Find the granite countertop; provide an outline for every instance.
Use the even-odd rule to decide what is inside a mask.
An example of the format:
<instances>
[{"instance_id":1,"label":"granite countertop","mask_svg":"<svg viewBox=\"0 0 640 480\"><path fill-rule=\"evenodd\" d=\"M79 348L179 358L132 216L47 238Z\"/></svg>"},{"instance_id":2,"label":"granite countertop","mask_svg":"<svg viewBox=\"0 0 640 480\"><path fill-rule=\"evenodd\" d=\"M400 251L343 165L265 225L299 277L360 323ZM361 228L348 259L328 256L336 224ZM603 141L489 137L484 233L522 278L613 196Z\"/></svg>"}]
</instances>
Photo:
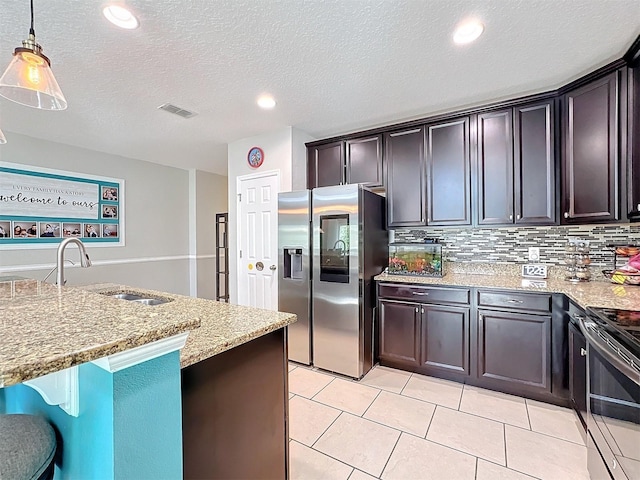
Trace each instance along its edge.
<instances>
[{"instance_id":1,"label":"granite countertop","mask_svg":"<svg viewBox=\"0 0 640 480\"><path fill-rule=\"evenodd\" d=\"M53 285L30 279L12 279L0 282L0 339L0 387L9 386L90 361L176 335L191 330L186 346L181 352L181 366L185 367L294 322L295 315L224 304L213 301L111 284L58 288ZM170 301L161 305L149 306L110 297L99 293L125 291L163 298Z\"/></svg>"},{"instance_id":2,"label":"granite countertop","mask_svg":"<svg viewBox=\"0 0 640 480\"><path fill-rule=\"evenodd\" d=\"M545 286L541 286L541 281L528 282L520 277L513 275L499 275L460 273L448 273L443 277L428 277L393 275L383 273L376 276L375 280L387 282L393 282L445 286L459 286L514 290L535 292L562 293L582 307L598 307L640 310L640 286L624 286L602 281L594 281L575 284L559 279L552 278L544 280Z\"/></svg>"},{"instance_id":3,"label":"granite countertop","mask_svg":"<svg viewBox=\"0 0 640 480\"><path fill-rule=\"evenodd\" d=\"M293 314L236 305L209 300L115 284L95 284L79 287L86 291L107 293L115 291L169 299L168 303L152 306L136 305L136 307L145 311L150 309L160 315L172 318L188 318L198 322L199 327L191 331L180 357L181 369L284 327L296 321L297 317ZM118 303L132 304L132 302L108 298Z\"/></svg>"}]
</instances>

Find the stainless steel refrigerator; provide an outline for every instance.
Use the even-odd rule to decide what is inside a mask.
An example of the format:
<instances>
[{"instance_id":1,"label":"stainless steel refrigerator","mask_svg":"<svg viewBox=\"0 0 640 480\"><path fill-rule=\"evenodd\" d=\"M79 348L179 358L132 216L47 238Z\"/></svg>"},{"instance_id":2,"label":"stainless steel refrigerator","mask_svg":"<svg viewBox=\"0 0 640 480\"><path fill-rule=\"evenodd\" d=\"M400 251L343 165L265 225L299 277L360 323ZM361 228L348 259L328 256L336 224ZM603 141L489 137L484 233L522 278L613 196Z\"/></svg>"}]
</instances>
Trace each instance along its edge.
<instances>
[{"instance_id":1,"label":"stainless steel refrigerator","mask_svg":"<svg viewBox=\"0 0 640 480\"><path fill-rule=\"evenodd\" d=\"M289 359L313 366L359 379L370 370L373 364L374 348L373 312L375 304L375 286L373 278L387 266L388 237L385 227L384 210L384 198L356 184L317 188L311 191L280 193L279 198L279 250L280 254L279 295L279 310L298 314L298 321L289 327Z\"/></svg>"}]
</instances>

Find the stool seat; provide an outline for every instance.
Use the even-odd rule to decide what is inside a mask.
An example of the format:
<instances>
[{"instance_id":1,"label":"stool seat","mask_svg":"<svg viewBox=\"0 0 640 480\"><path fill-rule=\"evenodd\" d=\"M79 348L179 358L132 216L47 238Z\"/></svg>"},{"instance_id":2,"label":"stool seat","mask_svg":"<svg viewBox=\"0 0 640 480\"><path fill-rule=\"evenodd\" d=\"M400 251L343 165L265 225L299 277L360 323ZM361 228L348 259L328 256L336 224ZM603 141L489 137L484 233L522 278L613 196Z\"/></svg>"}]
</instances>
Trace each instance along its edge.
<instances>
[{"instance_id":1,"label":"stool seat","mask_svg":"<svg viewBox=\"0 0 640 480\"><path fill-rule=\"evenodd\" d=\"M52 472L52 465L56 449L56 439L54 430L45 418L36 415L14 414L0 414L0 480L35 480L48 477Z\"/></svg>"}]
</instances>

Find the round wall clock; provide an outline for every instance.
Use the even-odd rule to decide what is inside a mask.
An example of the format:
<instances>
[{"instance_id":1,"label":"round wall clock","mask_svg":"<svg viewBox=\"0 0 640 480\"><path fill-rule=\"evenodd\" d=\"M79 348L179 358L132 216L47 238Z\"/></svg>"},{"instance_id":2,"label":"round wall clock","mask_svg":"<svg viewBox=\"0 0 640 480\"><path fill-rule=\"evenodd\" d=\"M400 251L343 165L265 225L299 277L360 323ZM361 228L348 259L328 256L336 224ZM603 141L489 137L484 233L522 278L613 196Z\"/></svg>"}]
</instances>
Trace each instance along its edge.
<instances>
[{"instance_id":1,"label":"round wall clock","mask_svg":"<svg viewBox=\"0 0 640 480\"><path fill-rule=\"evenodd\" d=\"M257 168L261 166L264 160L264 153L262 149L258 147L253 147L248 151L247 159L249 166L253 168Z\"/></svg>"}]
</instances>

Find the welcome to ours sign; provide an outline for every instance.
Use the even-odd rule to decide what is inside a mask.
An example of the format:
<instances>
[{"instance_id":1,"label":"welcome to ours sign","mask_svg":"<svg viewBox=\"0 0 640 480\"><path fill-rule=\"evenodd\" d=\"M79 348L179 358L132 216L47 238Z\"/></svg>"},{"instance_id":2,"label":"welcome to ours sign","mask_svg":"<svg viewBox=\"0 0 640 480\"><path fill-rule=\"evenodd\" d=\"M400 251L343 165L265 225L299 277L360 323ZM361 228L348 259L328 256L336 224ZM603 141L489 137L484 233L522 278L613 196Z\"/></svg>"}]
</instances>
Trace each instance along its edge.
<instances>
[{"instance_id":1,"label":"welcome to ours sign","mask_svg":"<svg viewBox=\"0 0 640 480\"><path fill-rule=\"evenodd\" d=\"M90 243L113 245L124 245L124 181L120 179L80 176L75 173L0 162L0 249L12 248L56 246L64 237L79 237Z\"/></svg>"}]
</instances>

